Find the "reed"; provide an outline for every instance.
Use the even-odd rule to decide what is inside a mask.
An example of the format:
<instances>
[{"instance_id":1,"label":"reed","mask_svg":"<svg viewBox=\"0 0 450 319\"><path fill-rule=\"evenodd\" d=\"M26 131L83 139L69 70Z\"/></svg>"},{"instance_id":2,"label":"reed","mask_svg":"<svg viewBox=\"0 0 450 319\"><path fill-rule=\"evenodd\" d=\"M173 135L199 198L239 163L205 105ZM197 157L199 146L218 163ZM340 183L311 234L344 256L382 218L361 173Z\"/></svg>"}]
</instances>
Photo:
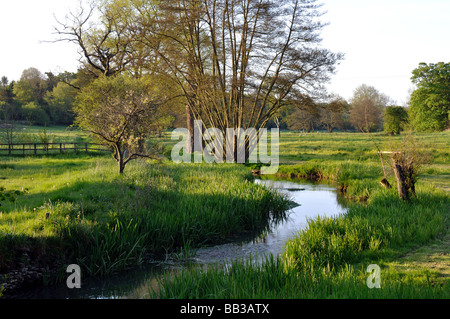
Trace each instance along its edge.
<instances>
[{"instance_id":1,"label":"reed","mask_svg":"<svg viewBox=\"0 0 450 319\"><path fill-rule=\"evenodd\" d=\"M441 235L446 231L448 221L449 201L446 193L429 186L423 186L418 189L418 197L408 204L402 201L391 192L384 190L377 191L366 204L353 203L345 215L332 218L321 217L309 220L307 228L288 241L281 256L277 257L269 256L261 266L249 261L236 260L231 266L225 268L218 266L206 270L194 269L183 271L170 280L162 280L159 294L151 297L172 298L359 298L448 298L450 290L450 282L435 272L428 270L419 270L415 272L400 272L389 266L389 262L395 260L411 248L420 246ZM369 289L366 284L367 274L364 269L370 264L384 265L382 269L382 289Z\"/></svg>"},{"instance_id":2,"label":"reed","mask_svg":"<svg viewBox=\"0 0 450 319\"><path fill-rule=\"evenodd\" d=\"M36 158L10 159L4 171L8 190L27 189L26 193L18 195L16 201L5 202L0 223L0 255L5 262L0 263L3 270L13 267L21 248L38 246L42 247L35 257L42 260L47 255L61 255L61 262L78 263L86 274L100 276L138 264L150 255L160 255L181 250L185 252L205 244L221 242L233 234L267 228L271 218L284 213L288 204L287 198L274 191L253 183L251 173L243 165L177 164L167 162L158 164L144 161L132 163L128 173L119 177L115 172L113 163L107 158L95 156L61 156Z\"/></svg>"},{"instance_id":3,"label":"reed","mask_svg":"<svg viewBox=\"0 0 450 319\"><path fill-rule=\"evenodd\" d=\"M449 282L439 285L432 284L432 275L423 272L414 276L403 276L395 270L382 268L382 289L369 289L366 282L368 274L364 269L357 269L353 267L343 267L338 270L327 267L320 269L314 269L304 270L300 272L291 270L283 271L283 260L271 256L261 265L256 264L250 260L237 260L225 268L219 265L211 266L205 269L197 267L181 271L174 275L161 278L159 291L149 291L149 297L167 299L177 298L184 299L412 299L428 298L439 299L447 299L450 291L450 286Z\"/></svg>"}]
</instances>

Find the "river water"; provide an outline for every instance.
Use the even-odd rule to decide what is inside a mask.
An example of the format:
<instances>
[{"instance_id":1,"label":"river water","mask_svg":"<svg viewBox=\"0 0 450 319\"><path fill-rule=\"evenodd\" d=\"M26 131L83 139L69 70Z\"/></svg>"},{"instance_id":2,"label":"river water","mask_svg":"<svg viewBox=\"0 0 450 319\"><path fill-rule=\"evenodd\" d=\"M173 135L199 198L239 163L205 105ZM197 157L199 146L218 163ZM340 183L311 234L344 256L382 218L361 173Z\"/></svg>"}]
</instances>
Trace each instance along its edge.
<instances>
[{"instance_id":1,"label":"river water","mask_svg":"<svg viewBox=\"0 0 450 319\"><path fill-rule=\"evenodd\" d=\"M200 266L209 264L228 263L235 259L246 259L251 258L256 262L262 262L267 254L277 255L281 253L285 242L307 226L307 219L319 216L335 216L346 212L345 200L340 198L335 187L303 181L262 179L256 179L256 183L277 189L282 193L287 193L294 206L286 215L285 219L272 222L268 230L258 234L248 234L229 243L210 247L199 248L192 259ZM98 299L129 298L133 299L144 298L148 295L150 289L157 289L158 280L161 276L170 275L186 267L186 261L177 261L171 258L167 260L151 263L129 271L99 279L82 279L82 285L80 289L68 289L65 283L55 286L29 289L16 294L12 298L31 299ZM192 265L192 260L188 263Z\"/></svg>"}]
</instances>

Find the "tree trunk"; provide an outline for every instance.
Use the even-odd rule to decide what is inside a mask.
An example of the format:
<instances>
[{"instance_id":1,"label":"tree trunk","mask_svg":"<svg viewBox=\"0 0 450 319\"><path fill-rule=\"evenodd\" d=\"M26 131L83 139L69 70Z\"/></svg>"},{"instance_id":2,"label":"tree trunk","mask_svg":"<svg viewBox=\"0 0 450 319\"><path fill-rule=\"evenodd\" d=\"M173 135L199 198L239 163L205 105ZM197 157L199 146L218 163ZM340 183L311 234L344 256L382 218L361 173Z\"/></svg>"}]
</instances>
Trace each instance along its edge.
<instances>
[{"instance_id":1,"label":"tree trunk","mask_svg":"<svg viewBox=\"0 0 450 319\"><path fill-rule=\"evenodd\" d=\"M187 123L187 127L189 134L189 139L188 137L186 148L189 153L194 153L194 117L189 105L190 104L186 104L186 113Z\"/></svg>"},{"instance_id":2,"label":"tree trunk","mask_svg":"<svg viewBox=\"0 0 450 319\"><path fill-rule=\"evenodd\" d=\"M124 158L120 155L119 154L118 166L119 170L119 174L121 174L121 176L124 172L125 165L123 159Z\"/></svg>"},{"instance_id":3,"label":"tree trunk","mask_svg":"<svg viewBox=\"0 0 450 319\"><path fill-rule=\"evenodd\" d=\"M402 200L408 200L409 198L408 193L408 189L406 185L406 181L404 172L401 165L394 160L396 159L392 159L393 163L393 167L397 183L397 187L399 196Z\"/></svg>"},{"instance_id":4,"label":"tree trunk","mask_svg":"<svg viewBox=\"0 0 450 319\"><path fill-rule=\"evenodd\" d=\"M114 146L114 152L115 150L114 158L117 162L118 164L119 174L123 175L125 165L124 160L124 155L122 151L119 143L115 143Z\"/></svg>"}]
</instances>

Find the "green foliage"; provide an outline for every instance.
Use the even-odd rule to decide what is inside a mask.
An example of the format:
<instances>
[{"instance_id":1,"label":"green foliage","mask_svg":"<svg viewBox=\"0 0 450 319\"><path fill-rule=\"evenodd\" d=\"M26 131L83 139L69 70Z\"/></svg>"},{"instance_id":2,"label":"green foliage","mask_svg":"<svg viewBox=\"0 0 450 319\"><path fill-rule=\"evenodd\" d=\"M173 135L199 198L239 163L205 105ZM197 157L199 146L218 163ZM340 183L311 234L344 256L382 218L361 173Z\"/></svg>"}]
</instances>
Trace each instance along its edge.
<instances>
[{"instance_id":1,"label":"green foliage","mask_svg":"<svg viewBox=\"0 0 450 319\"><path fill-rule=\"evenodd\" d=\"M162 125L169 123L168 117L160 106L165 101L158 87L159 83L148 77L137 79L122 75L112 77L101 77L82 89L77 97L74 110L77 116L75 123L82 129L89 132L114 149L114 157L119 166L119 172L122 173L126 164L137 157L150 157L150 150L145 149L145 141L153 130L162 128Z\"/></svg>"},{"instance_id":2,"label":"green foliage","mask_svg":"<svg viewBox=\"0 0 450 319\"><path fill-rule=\"evenodd\" d=\"M412 93L410 103L409 115L413 126L417 131L424 132L442 131L448 127L450 104L450 100L445 100L444 96L434 93L430 88L419 88Z\"/></svg>"},{"instance_id":3,"label":"green foliage","mask_svg":"<svg viewBox=\"0 0 450 319\"><path fill-rule=\"evenodd\" d=\"M50 120L47 114L43 108L39 105L34 102L30 102L22 107L23 113L26 119L30 124L39 125L45 125L50 123Z\"/></svg>"},{"instance_id":4,"label":"green foliage","mask_svg":"<svg viewBox=\"0 0 450 319\"><path fill-rule=\"evenodd\" d=\"M413 127L418 131L428 132L433 131L440 131L444 130L449 126L450 114L450 63L439 62L435 64L431 63L430 64L422 63L413 72L412 81L419 87L411 94L410 109L409 113Z\"/></svg>"},{"instance_id":5,"label":"green foliage","mask_svg":"<svg viewBox=\"0 0 450 319\"><path fill-rule=\"evenodd\" d=\"M7 269L20 257L17 252L24 247L33 248L33 255L49 262L54 267L62 260L79 263L86 273L101 275L122 269L140 262L147 253L181 252L185 255L200 245L207 243L222 243L227 236L253 229L263 230L273 215L281 216L286 204L286 199L253 183L250 171L242 165L186 164L134 162L127 174L118 177L107 158L82 155L66 155L49 157L7 159L0 164L0 184L6 192L28 189L27 193L15 194L15 202L4 200L0 224L0 270ZM299 137L298 133L281 132L281 162L298 163L280 167L282 173L319 175L332 182L348 184L347 194L351 196L368 195L368 201L362 204L354 203L346 216L311 220L308 229L293 239L285 255L291 262L287 268L286 259L271 257L263 266L237 261L225 269L218 268L185 270L173 278L161 281L160 291L151 297L173 298L447 298L450 285L432 271L399 272L382 266L384 262L397 257L411 247L420 245L440 235L445 228L448 216L448 195L420 181L417 190L417 197L407 204L398 199L394 190L383 189L377 182L383 174L376 153L371 147L368 134L310 134ZM417 134L417 138L433 145L434 164L425 169L434 178L448 175L448 132L429 134ZM358 266L379 263L382 268L382 289L368 289L365 283L368 274ZM61 128L48 128L58 140L70 133ZM383 134L372 134L383 143L401 139L396 136L388 137ZM30 128L36 135L40 128ZM308 258L306 252L315 258Z\"/></svg>"},{"instance_id":6,"label":"green foliage","mask_svg":"<svg viewBox=\"0 0 450 319\"><path fill-rule=\"evenodd\" d=\"M159 282L159 291L150 291L150 298L176 299L422 299L447 299L450 292L450 286L448 282L441 285L436 284L437 274L417 271L415 276L402 273L387 267L382 267L382 289L368 289L366 282L368 275L364 268L344 267L340 269L325 268L320 270L307 270L300 272L289 270L283 272L282 259L271 256L266 258L262 266L249 260L245 261L237 260L233 262L225 268L214 265L204 269L198 267L181 271L170 277L166 276Z\"/></svg>"},{"instance_id":7,"label":"green foliage","mask_svg":"<svg viewBox=\"0 0 450 319\"><path fill-rule=\"evenodd\" d=\"M72 111L72 107L78 90L60 81L53 89L51 92L49 90L46 94L45 99L48 104L48 112L53 122L55 123L68 124L66 125L72 124L74 119L74 115Z\"/></svg>"},{"instance_id":8,"label":"green foliage","mask_svg":"<svg viewBox=\"0 0 450 319\"><path fill-rule=\"evenodd\" d=\"M26 104L32 102L36 99L35 93L30 83L24 81L20 81L16 83L15 83L13 92L16 100L20 103L22 104Z\"/></svg>"},{"instance_id":9,"label":"green foliage","mask_svg":"<svg viewBox=\"0 0 450 319\"><path fill-rule=\"evenodd\" d=\"M161 280L159 291L152 294L154 298L352 298L447 298L450 292L450 282L431 270L400 271L383 266L387 261L398 261L398 257L411 248L422 245L445 232L449 208L447 194L423 183L417 189L417 196L409 204L399 200L394 189L389 190L381 187L379 181L383 174L375 152L369 147L362 151L365 146L371 143L367 134L331 134L310 134L300 137L293 133L283 133L281 140L281 162L289 160L298 164L281 166L279 173L283 175L304 176L318 176L339 185L346 185L346 195L357 198L361 196L368 198L368 202L351 204L347 214L331 218L319 218L309 220L307 229L301 232L287 243L283 255L277 258L270 257L261 265L246 261L236 261L224 270L220 265L205 270L200 268L184 270L172 278ZM440 174L448 174L447 163L448 133L434 134L421 134L416 137L423 141L432 141L435 161L441 165ZM363 268L373 262L382 266L382 289L367 289L366 280L368 275ZM386 145L399 138L373 134L371 138L379 139ZM429 171L435 173L435 168Z\"/></svg>"},{"instance_id":10,"label":"green foliage","mask_svg":"<svg viewBox=\"0 0 450 319\"><path fill-rule=\"evenodd\" d=\"M78 90L86 81L81 73L78 77L72 73L66 72L56 75L48 72L44 75L35 68L24 69L20 81L8 83L7 77L3 77L0 86L0 120L13 121L28 121L38 125L53 124L63 124L68 125L73 123L73 114L71 111L73 102Z\"/></svg>"},{"instance_id":11,"label":"green foliage","mask_svg":"<svg viewBox=\"0 0 450 319\"><path fill-rule=\"evenodd\" d=\"M448 206L445 202L447 195L436 193L431 195L426 193L420 194L421 200L416 200L412 205L403 203L395 198L395 194L386 194L378 192L367 206L359 205L352 206L346 215L333 218L321 218L309 221L307 230L287 242L284 254L286 266L299 270L314 267L320 268L328 265L337 266L347 263L353 263L366 258L380 257L390 253L392 248L396 248L410 244L423 244L445 230L445 222Z\"/></svg>"},{"instance_id":12,"label":"green foliage","mask_svg":"<svg viewBox=\"0 0 450 319\"><path fill-rule=\"evenodd\" d=\"M389 134L400 134L400 133L408 122L408 113L406 109L400 106L390 106L385 109L384 118L384 131Z\"/></svg>"}]
</instances>

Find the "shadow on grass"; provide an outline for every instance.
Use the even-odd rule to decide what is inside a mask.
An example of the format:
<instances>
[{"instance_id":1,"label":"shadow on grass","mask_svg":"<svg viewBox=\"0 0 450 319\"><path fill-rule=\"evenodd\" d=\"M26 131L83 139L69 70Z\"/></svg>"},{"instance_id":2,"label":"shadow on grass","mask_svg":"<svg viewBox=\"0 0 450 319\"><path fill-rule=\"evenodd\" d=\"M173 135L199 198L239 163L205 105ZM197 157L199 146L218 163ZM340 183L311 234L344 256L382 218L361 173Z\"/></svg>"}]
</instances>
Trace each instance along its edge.
<instances>
[{"instance_id":1,"label":"shadow on grass","mask_svg":"<svg viewBox=\"0 0 450 319\"><path fill-rule=\"evenodd\" d=\"M106 182L96 182L80 181L58 190L20 196L16 205L26 205L31 211L27 228L20 232L12 222L4 223L0 235L0 273L4 274L18 268L23 267L25 263L38 265L39 269L46 269L60 280L67 265L75 263L81 265L84 273L94 276L102 276L140 264L148 258L157 258L186 245L193 248L198 246L223 242L234 234L253 231L263 232L269 225L272 217L283 215L287 206L287 201L276 194L254 184L231 185L224 192L188 192L189 187L162 188L153 180L146 184L137 183L131 178L119 178ZM5 213L4 219L8 220L10 214L22 214L23 211ZM177 179L187 178L190 173L177 175ZM28 260L23 260L23 251L27 252Z\"/></svg>"}]
</instances>

